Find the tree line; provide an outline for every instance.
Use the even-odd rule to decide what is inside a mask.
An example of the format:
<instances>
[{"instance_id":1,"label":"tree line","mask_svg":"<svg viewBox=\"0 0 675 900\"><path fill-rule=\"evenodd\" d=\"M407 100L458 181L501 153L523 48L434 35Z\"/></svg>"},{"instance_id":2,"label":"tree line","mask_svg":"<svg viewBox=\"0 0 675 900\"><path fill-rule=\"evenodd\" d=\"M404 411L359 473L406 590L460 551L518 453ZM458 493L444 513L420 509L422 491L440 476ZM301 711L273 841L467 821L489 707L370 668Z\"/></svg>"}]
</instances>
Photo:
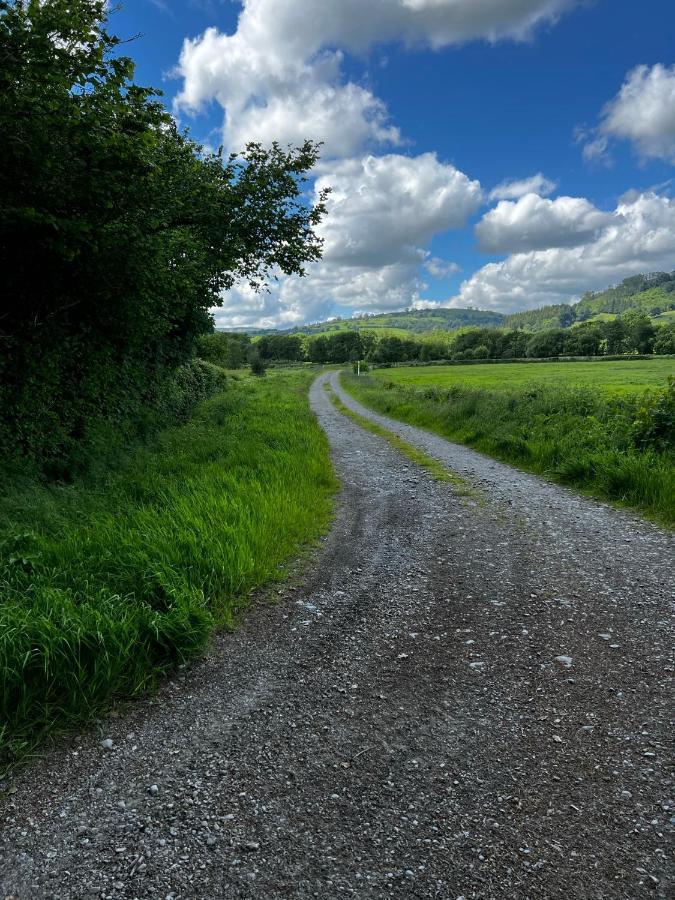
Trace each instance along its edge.
<instances>
[{"instance_id":1,"label":"tree line","mask_svg":"<svg viewBox=\"0 0 675 900\"><path fill-rule=\"evenodd\" d=\"M675 323L657 325L648 316L631 311L614 320L583 323L567 329L556 328L532 334L518 329L468 328L422 339L412 336L379 335L368 331L342 331L314 337L298 334L269 334L252 341L248 335L218 332L199 338L198 350L201 357L226 368L237 368L258 357L265 363L285 361L336 364L360 360L383 365L401 362L420 362L443 359L454 361L490 359L549 358L565 356L588 356L650 354L675 354Z\"/></svg>"},{"instance_id":2,"label":"tree line","mask_svg":"<svg viewBox=\"0 0 675 900\"><path fill-rule=\"evenodd\" d=\"M0 450L3 456L30 456L39 461L62 460L100 433L102 425L145 421L148 408L160 408L175 391L175 372L192 358L196 337L213 329L209 308L219 305L222 292L239 279L260 288L271 271L302 274L304 264L320 257L322 245L314 230L325 209L322 196L313 207L306 202L303 180L318 158L318 148L311 141L297 148L251 144L238 155L207 154L178 127L159 99L159 91L134 83L134 61L120 53L121 40L106 30L107 0L0 0L0 130L3 136L3 159L0 171Z\"/></svg>"}]
</instances>

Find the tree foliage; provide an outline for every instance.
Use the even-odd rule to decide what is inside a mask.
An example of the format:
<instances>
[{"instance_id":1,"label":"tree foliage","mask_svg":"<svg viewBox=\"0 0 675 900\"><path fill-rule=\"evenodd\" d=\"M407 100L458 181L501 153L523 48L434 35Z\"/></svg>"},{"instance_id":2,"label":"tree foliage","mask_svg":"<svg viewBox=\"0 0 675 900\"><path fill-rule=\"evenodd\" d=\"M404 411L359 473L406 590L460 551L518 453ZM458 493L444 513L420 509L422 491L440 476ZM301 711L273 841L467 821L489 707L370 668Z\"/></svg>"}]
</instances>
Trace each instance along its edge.
<instances>
[{"instance_id":1,"label":"tree foliage","mask_svg":"<svg viewBox=\"0 0 675 900\"><path fill-rule=\"evenodd\" d=\"M321 243L314 230L324 211L323 195L314 208L305 201L303 182L319 151L311 141L296 149L250 144L240 156L207 155L178 128L159 100L157 91L134 84L134 62L120 53L120 40L107 32L105 0L0 0L0 123L4 150L0 176L0 347L1 448L27 450L39 456L67 453L97 418L119 419L152 400L164 376L191 354L195 336L212 328L208 308L218 305L222 291L242 279L259 289L275 271L302 274L304 265L320 257Z\"/></svg>"}]
</instances>

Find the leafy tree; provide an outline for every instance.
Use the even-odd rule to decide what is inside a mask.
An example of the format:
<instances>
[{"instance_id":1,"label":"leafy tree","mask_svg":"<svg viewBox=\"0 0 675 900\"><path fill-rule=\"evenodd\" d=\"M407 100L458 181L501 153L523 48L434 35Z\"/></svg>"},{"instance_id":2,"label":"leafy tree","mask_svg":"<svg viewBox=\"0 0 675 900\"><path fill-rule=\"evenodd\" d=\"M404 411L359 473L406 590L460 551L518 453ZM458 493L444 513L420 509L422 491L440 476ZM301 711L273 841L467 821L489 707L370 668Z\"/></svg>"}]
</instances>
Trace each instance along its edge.
<instances>
[{"instance_id":1,"label":"leafy tree","mask_svg":"<svg viewBox=\"0 0 675 900\"><path fill-rule=\"evenodd\" d=\"M622 316L622 321L626 330L626 342L628 351L634 351L640 354L651 354L656 334L656 330L651 320L647 315L631 309Z\"/></svg>"},{"instance_id":2,"label":"leafy tree","mask_svg":"<svg viewBox=\"0 0 675 900\"><path fill-rule=\"evenodd\" d=\"M219 332L214 333L198 336L196 343L196 352L199 357L222 367L234 369L240 368L246 361L251 338L246 334Z\"/></svg>"},{"instance_id":3,"label":"leafy tree","mask_svg":"<svg viewBox=\"0 0 675 900\"><path fill-rule=\"evenodd\" d=\"M0 450L23 449L41 456L61 454L84 437L93 419L120 420L154 399L165 374L190 355L195 336L212 328L208 308L218 305L222 291L242 279L259 289L271 270L302 274L304 264L320 257L321 243L314 230L324 211L324 195L313 208L305 200L302 182L319 155L311 141L296 149L249 145L241 156L208 155L180 131L159 101L157 91L134 84L132 60L118 54L120 41L106 30L106 0L0 0L0 131L3 136L3 161L0 170L0 281L3 304L0 314Z\"/></svg>"},{"instance_id":4,"label":"leafy tree","mask_svg":"<svg viewBox=\"0 0 675 900\"><path fill-rule=\"evenodd\" d=\"M263 335L256 343L257 348L262 358L268 360L302 361L306 358L305 349L302 337L297 334L288 335L282 334L273 334L271 335Z\"/></svg>"},{"instance_id":5,"label":"leafy tree","mask_svg":"<svg viewBox=\"0 0 675 900\"><path fill-rule=\"evenodd\" d=\"M250 348L248 356L252 375L263 376L266 374L266 368L265 363L255 345Z\"/></svg>"},{"instance_id":6,"label":"leafy tree","mask_svg":"<svg viewBox=\"0 0 675 900\"><path fill-rule=\"evenodd\" d=\"M552 330L536 333L532 335L528 341L526 351L527 357L534 358L546 358L558 356L564 352L565 332L560 329L552 329Z\"/></svg>"},{"instance_id":7,"label":"leafy tree","mask_svg":"<svg viewBox=\"0 0 675 900\"><path fill-rule=\"evenodd\" d=\"M654 343L653 352L657 354L675 354L675 323L667 323L658 329Z\"/></svg>"}]
</instances>

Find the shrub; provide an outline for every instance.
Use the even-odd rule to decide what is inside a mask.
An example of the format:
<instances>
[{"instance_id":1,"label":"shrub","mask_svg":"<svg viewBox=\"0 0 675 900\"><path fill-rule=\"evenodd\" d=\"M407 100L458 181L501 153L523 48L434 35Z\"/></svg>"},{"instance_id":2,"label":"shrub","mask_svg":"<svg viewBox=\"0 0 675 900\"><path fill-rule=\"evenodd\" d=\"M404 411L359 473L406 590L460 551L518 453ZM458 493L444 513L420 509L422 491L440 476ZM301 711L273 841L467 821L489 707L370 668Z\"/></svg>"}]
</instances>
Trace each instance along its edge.
<instances>
[{"instance_id":1,"label":"shrub","mask_svg":"<svg viewBox=\"0 0 675 900\"><path fill-rule=\"evenodd\" d=\"M659 391L649 391L644 394L633 425L633 437L635 445L643 448L650 447L658 450L675 449L675 378L670 376L666 387Z\"/></svg>"}]
</instances>

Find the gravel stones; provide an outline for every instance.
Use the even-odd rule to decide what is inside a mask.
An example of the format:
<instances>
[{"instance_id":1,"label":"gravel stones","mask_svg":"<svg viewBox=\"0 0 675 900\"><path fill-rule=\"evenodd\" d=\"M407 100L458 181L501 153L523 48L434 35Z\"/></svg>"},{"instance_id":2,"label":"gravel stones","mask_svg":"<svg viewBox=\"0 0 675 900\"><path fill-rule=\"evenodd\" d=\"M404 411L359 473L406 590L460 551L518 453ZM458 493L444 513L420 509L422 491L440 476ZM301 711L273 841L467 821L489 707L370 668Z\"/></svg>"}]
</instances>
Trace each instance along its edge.
<instances>
[{"instance_id":1,"label":"gravel stones","mask_svg":"<svg viewBox=\"0 0 675 900\"><path fill-rule=\"evenodd\" d=\"M298 584L253 607L236 633L218 635L203 660L179 672L153 695L105 722L109 753L92 733L50 749L0 793L0 898L76 900L83 897L175 900L325 898L530 898L534 900L666 898L673 875L668 852L674 817L669 751L671 691L664 676L672 665L672 632L668 619L673 538L658 528L400 423L389 423L400 436L449 465L482 490L481 505L430 478L382 440L359 428L334 409L321 385L312 388L312 404L331 441L334 463L343 483L334 527ZM609 634L622 645L618 650L599 635Z\"/></svg>"}]
</instances>

